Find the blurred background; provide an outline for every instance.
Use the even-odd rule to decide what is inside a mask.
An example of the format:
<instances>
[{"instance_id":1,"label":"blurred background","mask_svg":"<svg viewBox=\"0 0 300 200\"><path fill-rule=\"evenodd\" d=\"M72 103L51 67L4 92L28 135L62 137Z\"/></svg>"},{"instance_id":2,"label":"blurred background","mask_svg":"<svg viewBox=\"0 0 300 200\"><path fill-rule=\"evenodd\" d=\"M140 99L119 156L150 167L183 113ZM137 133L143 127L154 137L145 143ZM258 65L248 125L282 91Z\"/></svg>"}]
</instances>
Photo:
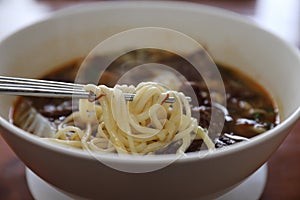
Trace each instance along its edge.
<instances>
[{"instance_id":1,"label":"blurred background","mask_svg":"<svg viewBox=\"0 0 300 200\"><path fill-rule=\"evenodd\" d=\"M299 0L193 0L190 2L194 2L223 8L245 15L251 18L266 28L290 42L299 46L300 24L300 4ZM14 31L22 27L39 20L59 9L77 4L91 2L91 0L0 0L0 39Z\"/></svg>"},{"instance_id":2,"label":"blurred background","mask_svg":"<svg viewBox=\"0 0 300 200\"><path fill-rule=\"evenodd\" d=\"M213 6L229 10L240 14L249 18L280 37L295 47L300 47L300 0L193 0L192 2ZM300 199L300 123L298 123L285 141L277 151L270 159L268 163L268 180L264 192L261 197L262 200L269 199ZM0 0L0 41L12 33L22 28L53 14L57 11L66 7L89 2L93 2L86 0ZM0 136L0 199L3 200L33 199L27 187L24 171L25 166L15 155L6 144Z\"/></svg>"}]
</instances>

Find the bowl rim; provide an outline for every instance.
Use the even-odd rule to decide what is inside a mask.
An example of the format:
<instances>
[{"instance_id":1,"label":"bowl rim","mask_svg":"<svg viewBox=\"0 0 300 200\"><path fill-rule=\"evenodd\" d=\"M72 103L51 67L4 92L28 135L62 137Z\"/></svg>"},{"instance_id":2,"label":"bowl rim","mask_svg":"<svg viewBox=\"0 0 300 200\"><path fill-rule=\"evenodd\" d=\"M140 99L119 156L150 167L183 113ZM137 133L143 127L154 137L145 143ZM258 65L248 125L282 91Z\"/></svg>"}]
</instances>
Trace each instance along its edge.
<instances>
[{"instance_id":1,"label":"bowl rim","mask_svg":"<svg viewBox=\"0 0 300 200\"><path fill-rule=\"evenodd\" d=\"M81 13L92 12L111 9L138 8L143 8L154 9L158 8L163 9L172 9L188 11L199 12L224 18L248 25L260 31L264 32L287 48L293 56L298 57L299 62L300 64L300 54L297 49L276 35L266 30L253 21L246 17L234 12L220 8L197 3L187 2L161 1L123 1L121 2L98 2L80 3L54 12L48 16L41 20L16 31L0 41L0 45L7 41L16 34L18 34L30 27L37 26L42 23L46 23L50 20L56 20L68 16L76 15ZM147 156L117 155L109 154L100 154L96 156L106 161L111 161L119 163L138 163L142 164L147 163L156 163L154 162L166 163L175 160L178 162L194 162L192 161L211 159L226 155L252 147L258 144L262 144L274 136L281 133L285 128L290 126L296 122L300 116L300 108L298 107L295 111L274 128L252 138L248 141L239 143L211 151L205 150L198 152L193 152L189 153L184 156L179 156L175 154ZM80 149L67 148L41 139L37 136L31 134L15 126L1 116L0 117L0 125L14 134L19 137L42 148L46 148L49 150L66 155L78 157L86 159L95 159L87 152Z\"/></svg>"}]
</instances>

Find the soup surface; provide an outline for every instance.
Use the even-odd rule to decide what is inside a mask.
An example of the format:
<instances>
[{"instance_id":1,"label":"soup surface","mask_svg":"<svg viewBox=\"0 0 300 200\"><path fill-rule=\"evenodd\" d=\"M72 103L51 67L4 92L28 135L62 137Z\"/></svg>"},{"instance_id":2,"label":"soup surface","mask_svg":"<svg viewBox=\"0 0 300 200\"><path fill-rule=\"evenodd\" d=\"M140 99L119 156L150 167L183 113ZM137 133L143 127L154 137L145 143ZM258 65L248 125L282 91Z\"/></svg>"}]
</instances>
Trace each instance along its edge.
<instances>
[{"instance_id":1,"label":"soup surface","mask_svg":"<svg viewBox=\"0 0 300 200\"><path fill-rule=\"evenodd\" d=\"M217 81L212 91L208 89L206 83L195 69L184 59L167 51L148 49L143 49L130 52L120 57L110 64L99 81L99 73L102 71L101 64L106 58L100 57L96 57L89 63L88 70L82 70L80 78L76 77L83 59L78 59L58 67L41 77L42 79L63 81L68 82L74 82L75 79L81 83L88 83L92 80L98 80L98 84L103 84L109 87L113 87L124 74L136 66L146 63L159 63L171 67L183 75L184 79L180 79L163 72L154 73L150 70L140 70L134 74L134 79L127 77L126 81L135 84L148 80L153 81L162 80L173 86L179 91L188 91L184 88L191 87L196 95L199 103L191 102L191 111L194 116L198 116L199 125L207 129L210 125L212 128L208 134L214 143L216 148L219 148L239 142L255 136L275 127L279 122L279 116L277 107L273 100L263 87L250 78L235 69L217 63L217 65L224 83L226 94L226 100L220 96L219 101L212 102L210 97L220 95L218 92L220 86ZM32 107L36 112L41 114L50 124L53 129L57 128L58 124L74 111L78 109L76 101L70 99L26 97L21 97L16 102L14 106L13 123L18 126L21 126L17 113L22 112L26 106ZM216 108L218 116L225 120L223 128L220 132L215 131L214 126L218 126L218 124L211 124L211 115L212 107ZM194 140L186 151L187 152L197 151L206 148L201 139L199 140ZM226 101L226 107L219 106L222 101ZM212 78L211 83L215 82ZM184 93L188 96L190 94Z\"/></svg>"}]
</instances>

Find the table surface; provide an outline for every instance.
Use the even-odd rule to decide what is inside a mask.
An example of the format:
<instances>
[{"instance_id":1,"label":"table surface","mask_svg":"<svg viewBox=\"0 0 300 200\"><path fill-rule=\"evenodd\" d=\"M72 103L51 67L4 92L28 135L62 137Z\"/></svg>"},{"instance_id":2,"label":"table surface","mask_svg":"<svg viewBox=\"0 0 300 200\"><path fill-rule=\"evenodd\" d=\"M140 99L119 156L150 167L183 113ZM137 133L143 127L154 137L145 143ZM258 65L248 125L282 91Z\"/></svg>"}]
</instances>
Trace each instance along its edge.
<instances>
[{"instance_id":1,"label":"table surface","mask_svg":"<svg viewBox=\"0 0 300 200\"><path fill-rule=\"evenodd\" d=\"M194 0L193 2L219 7L233 11L249 17L270 31L273 32L293 45L300 47L300 0ZM294 128L281 146L268 161L268 177L265 189L260 199L262 200L269 199L300 199L300 121ZM54 11L75 4L90 1L68 0L0 0L0 40L20 28L35 22L50 14ZM25 166L16 156L0 136L0 199L4 200L33 199L27 187L24 170Z\"/></svg>"}]
</instances>

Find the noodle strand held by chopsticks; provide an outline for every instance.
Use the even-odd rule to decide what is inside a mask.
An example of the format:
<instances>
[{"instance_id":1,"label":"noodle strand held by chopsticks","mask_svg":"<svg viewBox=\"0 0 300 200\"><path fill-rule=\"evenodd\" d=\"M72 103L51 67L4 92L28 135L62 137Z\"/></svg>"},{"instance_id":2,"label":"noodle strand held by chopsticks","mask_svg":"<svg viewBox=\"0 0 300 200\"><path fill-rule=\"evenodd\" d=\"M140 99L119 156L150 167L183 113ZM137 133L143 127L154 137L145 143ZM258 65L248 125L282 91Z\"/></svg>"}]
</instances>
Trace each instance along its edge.
<instances>
[{"instance_id":1,"label":"noodle strand held by chopsticks","mask_svg":"<svg viewBox=\"0 0 300 200\"><path fill-rule=\"evenodd\" d=\"M83 99L79 100L79 111L74 112L63 121L59 126L55 138L48 138L52 141L66 145L79 148L102 152L113 152L131 154L152 154L172 144L180 144L173 153L184 153L188 148L194 139L202 139L209 149L214 149L214 144L208 136L206 130L199 126L197 120L191 116L191 112L189 103L183 93L174 91L169 91L160 84L152 82L142 82L137 87L122 85L116 85L113 89L102 85L97 86L90 84L85 86L85 90L93 93L98 97L95 102ZM123 94L129 92L135 94L133 101L126 101ZM164 101L169 97L173 97L176 101L170 104Z\"/></svg>"}]
</instances>

